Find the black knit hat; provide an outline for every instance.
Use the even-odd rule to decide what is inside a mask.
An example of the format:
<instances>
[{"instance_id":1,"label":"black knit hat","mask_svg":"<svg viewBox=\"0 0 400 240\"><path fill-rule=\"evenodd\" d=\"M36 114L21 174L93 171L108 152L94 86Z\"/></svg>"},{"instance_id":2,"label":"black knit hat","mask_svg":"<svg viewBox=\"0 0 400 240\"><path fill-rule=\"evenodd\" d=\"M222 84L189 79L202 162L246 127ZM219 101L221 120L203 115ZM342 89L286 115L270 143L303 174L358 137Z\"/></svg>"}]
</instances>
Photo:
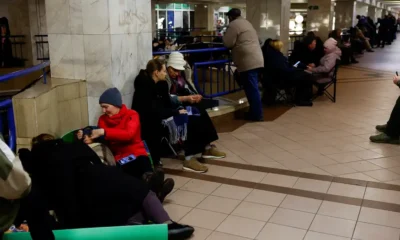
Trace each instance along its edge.
<instances>
[{"instance_id":1,"label":"black knit hat","mask_svg":"<svg viewBox=\"0 0 400 240\"><path fill-rule=\"evenodd\" d=\"M121 108L122 106L122 97L120 91L116 88L109 88L100 96L99 100L99 104L106 103L104 104L108 104Z\"/></svg>"}]
</instances>

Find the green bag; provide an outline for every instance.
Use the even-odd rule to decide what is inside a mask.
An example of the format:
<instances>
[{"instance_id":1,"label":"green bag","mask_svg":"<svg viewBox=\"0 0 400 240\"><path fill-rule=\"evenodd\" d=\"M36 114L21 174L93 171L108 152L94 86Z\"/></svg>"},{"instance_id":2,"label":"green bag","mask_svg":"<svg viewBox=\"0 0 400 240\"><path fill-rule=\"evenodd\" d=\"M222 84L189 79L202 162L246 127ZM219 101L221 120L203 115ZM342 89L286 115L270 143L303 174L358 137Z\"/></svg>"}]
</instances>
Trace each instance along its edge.
<instances>
[{"instance_id":1,"label":"green bag","mask_svg":"<svg viewBox=\"0 0 400 240\"><path fill-rule=\"evenodd\" d=\"M57 230L53 231L56 240L134 240L168 240L168 228L166 224L155 224L151 225L144 225L126 226L116 227L94 228L75 229L63 230ZM4 240L31 240L30 233L23 232L25 233L9 233L4 235Z\"/></svg>"}]
</instances>

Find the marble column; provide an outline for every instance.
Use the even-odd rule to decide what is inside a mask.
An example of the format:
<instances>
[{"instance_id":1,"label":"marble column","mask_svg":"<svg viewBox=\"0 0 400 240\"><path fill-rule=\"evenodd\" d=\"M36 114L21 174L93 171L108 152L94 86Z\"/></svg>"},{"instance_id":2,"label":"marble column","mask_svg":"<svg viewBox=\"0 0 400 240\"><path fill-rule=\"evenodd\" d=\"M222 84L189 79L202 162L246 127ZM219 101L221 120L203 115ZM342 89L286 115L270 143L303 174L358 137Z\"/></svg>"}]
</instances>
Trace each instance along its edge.
<instances>
[{"instance_id":1,"label":"marble column","mask_svg":"<svg viewBox=\"0 0 400 240\"><path fill-rule=\"evenodd\" d=\"M246 18L251 22L253 26L256 30L258 34L260 41L263 42L268 38L279 39L283 42L284 46L282 52L286 55L288 50L289 38L289 30L290 8L291 4L290 0L265 0L261 1L257 0L246 0Z\"/></svg>"},{"instance_id":2,"label":"marble column","mask_svg":"<svg viewBox=\"0 0 400 240\"><path fill-rule=\"evenodd\" d=\"M47 28L46 13L45 4L45 0L28 0L29 17L30 27L30 36L32 44L32 61L33 65L36 65L42 62L42 61L37 60L38 56L42 56L47 55L48 51L48 45L44 44L37 48L36 43L37 37L36 39L35 35L48 35ZM42 39L46 41L46 38Z\"/></svg>"},{"instance_id":3,"label":"marble column","mask_svg":"<svg viewBox=\"0 0 400 240\"><path fill-rule=\"evenodd\" d=\"M307 23L307 32L312 31L316 32L316 35L320 37L324 42L328 37L329 33L332 29L332 21L331 14L332 16L331 7L332 3L331 0L308 0ZM318 9L309 8L314 6L318 6Z\"/></svg>"},{"instance_id":4,"label":"marble column","mask_svg":"<svg viewBox=\"0 0 400 240\"><path fill-rule=\"evenodd\" d=\"M337 1L335 4L335 28L348 28L352 26L354 26L353 22L356 16L356 2L352 0L350 1Z\"/></svg>"},{"instance_id":5,"label":"marble column","mask_svg":"<svg viewBox=\"0 0 400 240\"><path fill-rule=\"evenodd\" d=\"M145 67L148 60L152 59L152 49L151 0L56 0L46 0L46 11L52 75L53 78L86 80L88 101L89 124L96 124L101 111L98 102L98 98L105 89L112 87L117 87L123 95L123 102L130 107L134 90L133 82L140 69Z\"/></svg>"},{"instance_id":6,"label":"marble column","mask_svg":"<svg viewBox=\"0 0 400 240\"><path fill-rule=\"evenodd\" d=\"M374 22L375 23L377 19L376 15L377 11L377 8L374 6L370 5L369 7L368 5L368 15Z\"/></svg>"},{"instance_id":7,"label":"marble column","mask_svg":"<svg viewBox=\"0 0 400 240\"><path fill-rule=\"evenodd\" d=\"M208 18L209 9L207 4L196 4L195 7L195 13L194 24L194 28L204 28L204 29L206 32L209 28L209 16Z\"/></svg>"},{"instance_id":8,"label":"marble column","mask_svg":"<svg viewBox=\"0 0 400 240\"><path fill-rule=\"evenodd\" d=\"M155 38L157 34L156 35L157 31L157 21L156 17L157 15L156 11L155 6L156 5L155 0L151 0L151 18L152 34L152 38Z\"/></svg>"}]
</instances>

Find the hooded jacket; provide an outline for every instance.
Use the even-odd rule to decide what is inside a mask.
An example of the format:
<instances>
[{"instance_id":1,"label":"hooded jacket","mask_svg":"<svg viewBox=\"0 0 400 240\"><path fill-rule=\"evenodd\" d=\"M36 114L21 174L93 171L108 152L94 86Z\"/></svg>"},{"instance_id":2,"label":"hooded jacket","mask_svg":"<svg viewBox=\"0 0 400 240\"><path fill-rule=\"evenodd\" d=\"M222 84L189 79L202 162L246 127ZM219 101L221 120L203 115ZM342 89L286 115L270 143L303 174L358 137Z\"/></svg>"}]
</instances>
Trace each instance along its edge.
<instances>
[{"instance_id":1,"label":"hooded jacket","mask_svg":"<svg viewBox=\"0 0 400 240\"><path fill-rule=\"evenodd\" d=\"M322 83L330 82L334 72L335 67L337 60L340 60L341 58L342 53L340 49L336 46L332 48L329 53L325 54L320 61L320 65L318 67L314 68L311 71L316 74L315 75L317 78L317 82Z\"/></svg>"},{"instance_id":2,"label":"hooded jacket","mask_svg":"<svg viewBox=\"0 0 400 240\"><path fill-rule=\"evenodd\" d=\"M141 156L146 156L148 155L144 144L141 137L141 128L139 116L137 112L133 110L129 109L124 105L121 108L119 113L113 116L103 115L99 118L98 125L101 129L102 127L105 131L105 139L117 162L123 158L128 156L132 154L136 157Z\"/></svg>"}]
</instances>

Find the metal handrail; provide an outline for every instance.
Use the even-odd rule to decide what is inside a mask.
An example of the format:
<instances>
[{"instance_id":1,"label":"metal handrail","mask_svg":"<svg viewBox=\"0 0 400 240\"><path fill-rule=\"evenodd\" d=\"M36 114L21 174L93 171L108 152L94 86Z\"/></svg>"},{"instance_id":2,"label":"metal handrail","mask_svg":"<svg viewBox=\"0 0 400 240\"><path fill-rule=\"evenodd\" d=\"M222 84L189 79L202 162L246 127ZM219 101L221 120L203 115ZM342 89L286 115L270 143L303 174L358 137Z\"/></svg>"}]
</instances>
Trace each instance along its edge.
<instances>
[{"instance_id":1,"label":"metal handrail","mask_svg":"<svg viewBox=\"0 0 400 240\"><path fill-rule=\"evenodd\" d=\"M179 52L183 54L194 53L200 53L213 52L222 51L226 51L229 49L224 47L218 47L220 48L216 48L198 49L189 50L171 51L167 51L153 52L153 55L168 55L172 53L173 52Z\"/></svg>"},{"instance_id":2,"label":"metal handrail","mask_svg":"<svg viewBox=\"0 0 400 240\"><path fill-rule=\"evenodd\" d=\"M11 149L14 150L16 149L16 131L14 114L13 110L12 101L11 99L7 99L0 101L0 108L2 109L6 109L7 111L7 119L9 131L9 139L8 144ZM31 73L41 70L43 71L43 76L44 82L46 85L46 72L45 68L51 65L49 61L46 62L42 63L32 67L14 72L1 76L0 77L0 82L5 82L18 77L24 76ZM1 121L1 117L0 120L0 126L2 126Z\"/></svg>"}]
</instances>

